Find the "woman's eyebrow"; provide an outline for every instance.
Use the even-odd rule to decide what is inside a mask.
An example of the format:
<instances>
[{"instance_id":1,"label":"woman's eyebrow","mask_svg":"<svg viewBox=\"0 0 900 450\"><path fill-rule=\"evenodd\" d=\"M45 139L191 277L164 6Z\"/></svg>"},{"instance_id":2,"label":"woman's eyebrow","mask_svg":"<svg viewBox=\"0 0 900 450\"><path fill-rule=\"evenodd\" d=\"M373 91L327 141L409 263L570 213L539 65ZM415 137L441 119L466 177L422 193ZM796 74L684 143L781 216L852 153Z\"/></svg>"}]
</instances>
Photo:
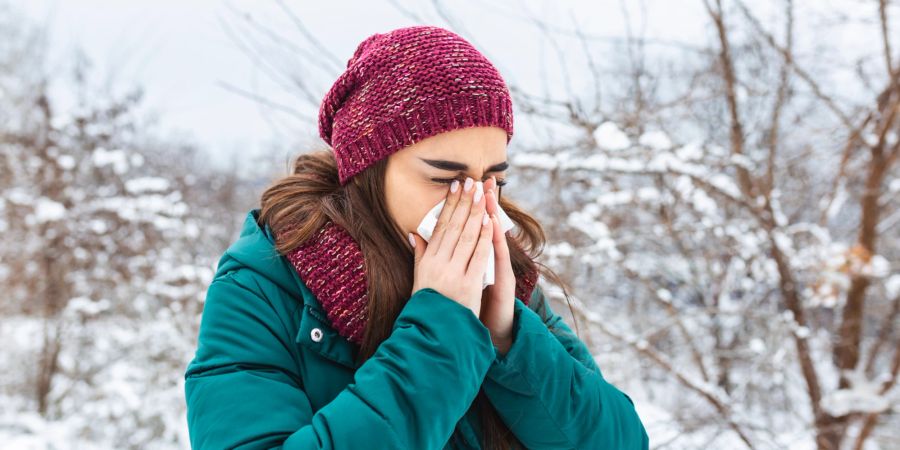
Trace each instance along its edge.
<instances>
[{"instance_id":1,"label":"woman's eyebrow","mask_svg":"<svg viewBox=\"0 0 900 450\"><path fill-rule=\"evenodd\" d=\"M469 170L469 166L460 162L445 160L434 160L422 158L418 158L426 163L438 169L449 171L462 171L464 172ZM486 172L497 172L507 170L509 166L508 162L504 160L504 162L493 165L487 168Z\"/></svg>"}]
</instances>

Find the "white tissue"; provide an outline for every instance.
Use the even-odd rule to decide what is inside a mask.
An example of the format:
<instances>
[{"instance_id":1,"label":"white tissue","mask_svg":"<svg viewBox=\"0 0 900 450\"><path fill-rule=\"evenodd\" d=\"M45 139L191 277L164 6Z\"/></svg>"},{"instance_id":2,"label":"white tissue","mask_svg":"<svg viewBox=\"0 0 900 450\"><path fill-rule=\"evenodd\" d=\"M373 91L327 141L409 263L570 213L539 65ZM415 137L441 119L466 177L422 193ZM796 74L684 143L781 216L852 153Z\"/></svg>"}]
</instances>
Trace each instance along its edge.
<instances>
[{"instance_id":1,"label":"white tissue","mask_svg":"<svg viewBox=\"0 0 900 450\"><path fill-rule=\"evenodd\" d=\"M429 241L438 219L446 199L443 199L433 207L425 216L417 227L417 233L427 242ZM494 284L494 276L495 270L493 245L489 249L488 263L483 280L483 289L489 285ZM498 205L498 216L500 223L502 232L505 233L516 225ZM481 182L475 183L480 184Z\"/></svg>"}]
</instances>

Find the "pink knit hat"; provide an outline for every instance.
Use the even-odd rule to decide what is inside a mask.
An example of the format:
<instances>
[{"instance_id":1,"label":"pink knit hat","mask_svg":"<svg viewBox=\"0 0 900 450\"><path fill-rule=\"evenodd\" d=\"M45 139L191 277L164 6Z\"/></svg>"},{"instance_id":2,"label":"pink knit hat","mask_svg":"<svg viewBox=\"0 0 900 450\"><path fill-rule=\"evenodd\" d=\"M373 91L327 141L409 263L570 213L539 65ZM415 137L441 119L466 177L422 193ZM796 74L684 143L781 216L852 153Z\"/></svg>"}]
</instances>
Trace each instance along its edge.
<instances>
[{"instance_id":1,"label":"pink knit hat","mask_svg":"<svg viewBox=\"0 0 900 450\"><path fill-rule=\"evenodd\" d=\"M386 33L375 33L361 42L348 62L346 70L339 76L322 101L318 116L319 134L335 151L341 185L345 185L351 177L378 161L403 148L430 136L454 129L475 126L496 126L507 131L507 144L513 135L513 111L510 93L498 70L466 40L451 31L435 26L420 25L397 29Z\"/></svg>"}]
</instances>

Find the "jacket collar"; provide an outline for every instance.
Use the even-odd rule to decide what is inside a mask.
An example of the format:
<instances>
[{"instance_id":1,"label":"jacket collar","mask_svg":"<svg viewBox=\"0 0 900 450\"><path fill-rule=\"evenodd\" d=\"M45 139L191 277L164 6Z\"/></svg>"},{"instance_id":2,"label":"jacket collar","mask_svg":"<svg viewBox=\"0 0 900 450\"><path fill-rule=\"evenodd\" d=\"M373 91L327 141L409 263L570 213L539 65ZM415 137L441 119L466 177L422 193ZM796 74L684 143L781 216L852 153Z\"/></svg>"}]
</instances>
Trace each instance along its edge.
<instances>
[{"instance_id":1,"label":"jacket collar","mask_svg":"<svg viewBox=\"0 0 900 450\"><path fill-rule=\"evenodd\" d=\"M238 239L230 245L218 262L216 276L226 273L239 267L245 267L250 269L274 283L287 292L291 297L302 299L304 305L311 308L324 317L324 311L286 258L276 251L274 235L268 224L262 227L258 224L260 209L256 208L249 211L246 216Z\"/></svg>"},{"instance_id":2,"label":"jacket collar","mask_svg":"<svg viewBox=\"0 0 900 450\"><path fill-rule=\"evenodd\" d=\"M261 228L258 222L260 209L256 208L249 211L246 216L238 239L232 243L219 260L215 277L239 268L248 268L285 291L290 297L303 301L303 306L295 341L327 358L350 368L355 368L356 346L338 334L327 319L326 312L312 293L304 283L288 260L276 250L274 235L268 224ZM311 334L315 328L323 334L318 341L311 339Z\"/></svg>"}]
</instances>

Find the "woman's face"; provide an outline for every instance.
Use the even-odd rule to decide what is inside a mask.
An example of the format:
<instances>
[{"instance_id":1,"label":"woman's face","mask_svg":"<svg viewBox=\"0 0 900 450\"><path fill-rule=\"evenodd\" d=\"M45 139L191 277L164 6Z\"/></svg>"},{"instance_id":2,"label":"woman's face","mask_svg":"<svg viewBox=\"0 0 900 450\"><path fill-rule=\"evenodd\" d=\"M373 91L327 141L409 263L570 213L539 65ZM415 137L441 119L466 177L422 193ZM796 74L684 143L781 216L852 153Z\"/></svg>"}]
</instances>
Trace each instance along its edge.
<instances>
[{"instance_id":1,"label":"woman's face","mask_svg":"<svg viewBox=\"0 0 900 450\"><path fill-rule=\"evenodd\" d=\"M398 151L388 156L385 179L386 202L390 214L403 232L403 241L407 242L406 232L414 232L427 212L446 197L451 182L455 179L460 181L461 189L467 176L476 181L486 181L494 175L499 183L504 179L507 167L507 145L506 132L503 128L479 126L456 129L429 137Z\"/></svg>"}]
</instances>

